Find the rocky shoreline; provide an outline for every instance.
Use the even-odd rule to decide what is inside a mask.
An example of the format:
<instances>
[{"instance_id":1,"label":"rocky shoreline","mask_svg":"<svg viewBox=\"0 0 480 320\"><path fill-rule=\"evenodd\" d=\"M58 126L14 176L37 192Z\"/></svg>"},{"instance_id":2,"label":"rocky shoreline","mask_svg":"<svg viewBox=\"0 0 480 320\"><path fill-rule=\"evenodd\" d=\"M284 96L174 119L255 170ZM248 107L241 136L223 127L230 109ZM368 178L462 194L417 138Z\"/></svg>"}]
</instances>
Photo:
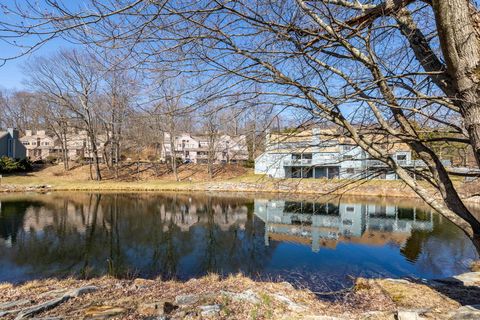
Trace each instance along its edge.
<instances>
[{"instance_id":1,"label":"rocky shoreline","mask_svg":"<svg viewBox=\"0 0 480 320\"><path fill-rule=\"evenodd\" d=\"M30 318L47 320L60 319L199 319L300 319L323 320L358 319L366 320L381 319L413 320L418 319L480 319L480 272L471 272L445 279L416 281L401 279L357 279L354 288L335 301L324 301L308 290L297 289L287 282L256 282L241 275L232 276L223 279L215 275L211 275L185 282L139 279L123 280L105 277L87 280L66 279L62 280L53 279L28 282L20 285L0 284L0 318L17 320Z\"/></svg>"},{"instance_id":2,"label":"rocky shoreline","mask_svg":"<svg viewBox=\"0 0 480 320\"><path fill-rule=\"evenodd\" d=\"M192 192L196 191L207 192L235 192L256 193L258 192L269 193L320 195L368 196L385 197L414 198L419 198L416 194L404 186L365 185L351 186L346 185L345 182L335 182L325 183L321 185L304 181L300 184L289 181L280 181L274 184L258 182L254 183L250 182L230 182L226 181L181 183L175 184L155 184L131 182L106 183L90 181L91 182L68 185L36 184L23 185L21 184L4 184L0 185L0 193L29 192L72 191L175 191Z\"/></svg>"},{"instance_id":3,"label":"rocky shoreline","mask_svg":"<svg viewBox=\"0 0 480 320\"><path fill-rule=\"evenodd\" d=\"M170 184L164 185L161 184L155 185L144 184L131 182L131 183L120 182L117 184L111 184L105 185L101 183L91 181L90 183L84 184L64 186L63 185L39 184L24 185L10 184L4 184L0 185L0 193L13 193L32 192L43 193L55 191L111 192L199 192L246 193L244 194L254 193L317 196L327 195L340 196L365 197L379 198L420 199L414 192L404 186L362 185L346 189L343 183L328 183L319 189L318 184L309 184L308 182L301 184L296 184L292 186L291 182L283 182L273 186L269 184L257 183L235 182L211 182L182 184L174 185ZM463 200L470 205L477 206L480 204L480 196L468 197Z\"/></svg>"},{"instance_id":4,"label":"rocky shoreline","mask_svg":"<svg viewBox=\"0 0 480 320\"><path fill-rule=\"evenodd\" d=\"M50 185L22 185L2 184L4 185L0 185L0 192L6 193L21 192L45 192L54 191L54 188Z\"/></svg>"}]
</instances>

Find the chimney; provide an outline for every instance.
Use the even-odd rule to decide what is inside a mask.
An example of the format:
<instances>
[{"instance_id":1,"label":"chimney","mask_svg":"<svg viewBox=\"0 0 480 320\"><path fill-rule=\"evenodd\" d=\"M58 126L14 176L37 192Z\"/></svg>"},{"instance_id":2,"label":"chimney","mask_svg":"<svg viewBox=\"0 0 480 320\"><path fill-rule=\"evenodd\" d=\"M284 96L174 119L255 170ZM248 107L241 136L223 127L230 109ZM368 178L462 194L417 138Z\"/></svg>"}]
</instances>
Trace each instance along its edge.
<instances>
[{"instance_id":1,"label":"chimney","mask_svg":"<svg viewBox=\"0 0 480 320\"><path fill-rule=\"evenodd\" d=\"M32 130L26 130L25 132L25 136L29 137L32 136Z\"/></svg>"},{"instance_id":2,"label":"chimney","mask_svg":"<svg viewBox=\"0 0 480 320\"><path fill-rule=\"evenodd\" d=\"M271 142L271 131L270 129L266 129L265 132L265 144L266 150L272 149L270 144Z\"/></svg>"},{"instance_id":3,"label":"chimney","mask_svg":"<svg viewBox=\"0 0 480 320\"><path fill-rule=\"evenodd\" d=\"M317 147L319 147L321 142L321 136L320 138L321 132L320 128L313 128L312 131L312 146Z\"/></svg>"},{"instance_id":4,"label":"chimney","mask_svg":"<svg viewBox=\"0 0 480 320\"><path fill-rule=\"evenodd\" d=\"M40 136L45 136L46 133L45 130L37 130L37 135Z\"/></svg>"},{"instance_id":5,"label":"chimney","mask_svg":"<svg viewBox=\"0 0 480 320\"><path fill-rule=\"evenodd\" d=\"M8 128L7 131L13 139L18 139L19 137L19 131L16 129L12 128Z\"/></svg>"}]
</instances>

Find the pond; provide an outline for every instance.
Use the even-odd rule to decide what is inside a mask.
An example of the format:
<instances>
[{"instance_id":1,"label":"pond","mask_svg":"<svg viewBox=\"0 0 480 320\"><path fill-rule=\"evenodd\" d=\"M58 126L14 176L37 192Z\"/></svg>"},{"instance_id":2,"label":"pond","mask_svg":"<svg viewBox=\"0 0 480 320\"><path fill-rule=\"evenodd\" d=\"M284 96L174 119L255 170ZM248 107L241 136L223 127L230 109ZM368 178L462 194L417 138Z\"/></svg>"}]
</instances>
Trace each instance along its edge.
<instances>
[{"instance_id":1,"label":"pond","mask_svg":"<svg viewBox=\"0 0 480 320\"><path fill-rule=\"evenodd\" d=\"M477 258L477 253L468 238L454 225L419 202L388 199L379 200L348 198L318 198L275 196L222 194L92 193L52 193L48 194L21 194L0 196L0 282L20 282L39 278L75 276L90 277L108 274L120 277L173 278L185 280L211 273L225 275L241 272L256 279L284 280L320 293L348 287L354 277L401 277L432 278L445 277L467 271L472 260Z\"/></svg>"}]
</instances>

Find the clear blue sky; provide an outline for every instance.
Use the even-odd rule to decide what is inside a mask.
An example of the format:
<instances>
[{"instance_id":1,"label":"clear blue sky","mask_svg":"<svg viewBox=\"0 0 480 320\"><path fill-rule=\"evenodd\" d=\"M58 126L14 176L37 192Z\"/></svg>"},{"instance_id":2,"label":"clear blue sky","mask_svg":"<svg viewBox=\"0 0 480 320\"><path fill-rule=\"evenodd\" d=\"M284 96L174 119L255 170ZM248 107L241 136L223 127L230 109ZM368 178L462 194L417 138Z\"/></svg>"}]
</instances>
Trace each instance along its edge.
<instances>
[{"instance_id":1,"label":"clear blue sky","mask_svg":"<svg viewBox=\"0 0 480 320\"><path fill-rule=\"evenodd\" d=\"M47 42L47 43L34 52L14 60L7 61L6 65L0 66L0 88L13 89L21 89L25 88L23 81L25 77L25 72L22 68L27 62L37 55L48 55L62 48L73 47L74 45L60 38ZM27 49L24 48L16 47L9 44L2 40L2 34L0 34L0 58L5 58L15 56ZM15 15L7 14L0 11L0 20L12 23L19 23L20 21ZM2 5L14 7L14 0L0 0ZM16 39L17 43L33 42L34 38L29 38L27 39ZM22 3L20 0L18 3Z\"/></svg>"},{"instance_id":2,"label":"clear blue sky","mask_svg":"<svg viewBox=\"0 0 480 320\"><path fill-rule=\"evenodd\" d=\"M30 57L26 56L12 61L9 61L4 65L0 67L0 88L11 89L21 89L24 87L22 83L24 76L21 67ZM9 48L4 44L0 44L0 51L2 52L2 56L12 56L17 52L13 48Z\"/></svg>"},{"instance_id":3,"label":"clear blue sky","mask_svg":"<svg viewBox=\"0 0 480 320\"><path fill-rule=\"evenodd\" d=\"M34 57L38 55L46 55L51 54L62 48L73 47L74 45L62 39L54 39L38 49L34 52L14 60L7 61L5 65L0 66L0 88L11 89L21 89L25 88L23 81L29 70L23 70L23 66ZM11 46L3 42L0 42L0 57L9 57L17 55L22 49Z\"/></svg>"}]
</instances>

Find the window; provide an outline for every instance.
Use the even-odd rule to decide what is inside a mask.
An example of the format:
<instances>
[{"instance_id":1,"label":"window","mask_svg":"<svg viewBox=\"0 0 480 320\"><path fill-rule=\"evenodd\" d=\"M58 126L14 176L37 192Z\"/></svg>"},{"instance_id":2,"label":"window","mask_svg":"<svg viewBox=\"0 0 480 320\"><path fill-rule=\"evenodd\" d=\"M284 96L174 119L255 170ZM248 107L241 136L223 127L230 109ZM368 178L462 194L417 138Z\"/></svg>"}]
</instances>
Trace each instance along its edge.
<instances>
[{"instance_id":1,"label":"window","mask_svg":"<svg viewBox=\"0 0 480 320\"><path fill-rule=\"evenodd\" d=\"M339 167L328 167L328 179L338 178L339 176Z\"/></svg>"},{"instance_id":2,"label":"window","mask_svg":"<svg viewBox=\"0 0 480 320\"><path fill-rule=\"evenodd\" d=\"M401 155L397 155L397 160L402 161L406 160L407 156L404 154L399 154Z\"/></svg>"},{"instance_id":3,"label":"window","mask_svg":"<svg viewBox=\"0 0 480 320\"><path fill-rule=\"evenodd\" d=\"M292 159L295 160L307 159L311 160L312 158L312 153L294 153L296 154L292 154Z\"/></svg>"},{"instance_id":4,"label":"window","mask_svg":"<svg viewBox=\"0 0 480 320\"><path fill-rule=\"evenodd\" d=\"M300 167L292 167L291 170L291 177L294 178L301 178L302 176L302 168Z\"/></svg>"},{"instance_id":5,"label":"window","mask_svg":"<svg viewBox=\"0 0 480 320\"><path fill-rule=\"evenodd\" d=\"M343 160L352 160L353 159L353 155L343 155Z\"/></svg>"},{"instance_id":6,"label":"window","mask_svg":"<svg viewBox=\"0 0 480 320\"><path fill-rule=\"evenodd\" d=\"M315 169L315 178L326 178L327 176L327 169L324 167L318 167L316 168Z\"/></svg>"},{"instance_id":7,"label":"window","mask_svg":"<svg viewBox=\"0 0 480 320\"><path fill-rule=\"evenodd\" d=\"M311 167L306 167L302 168L303 172L302 173L302 177L305 178L312 178L313 176L313 171Z\"/></svg>"},{"instance_id":8,"label":"window","mask_svg":"<svg viewBox=\"0 0 480 320\"><path fill-rule=\"evenodd\" d=\"M354 168L347 168L346 171L346 173L350 174L354 174L355 170L354 172Z\"/></svg>"},{"instance_id":9,"label":"window","mask_svg":"<svg viewBox=\"0 0 480 320\"><path fill-rule=\"evenodd\" d=\"M339 176L339 167L317 167L315 168L314 177L317 178L326 178L331 179L340 177Z\"/></svg>"}]
</instances>

